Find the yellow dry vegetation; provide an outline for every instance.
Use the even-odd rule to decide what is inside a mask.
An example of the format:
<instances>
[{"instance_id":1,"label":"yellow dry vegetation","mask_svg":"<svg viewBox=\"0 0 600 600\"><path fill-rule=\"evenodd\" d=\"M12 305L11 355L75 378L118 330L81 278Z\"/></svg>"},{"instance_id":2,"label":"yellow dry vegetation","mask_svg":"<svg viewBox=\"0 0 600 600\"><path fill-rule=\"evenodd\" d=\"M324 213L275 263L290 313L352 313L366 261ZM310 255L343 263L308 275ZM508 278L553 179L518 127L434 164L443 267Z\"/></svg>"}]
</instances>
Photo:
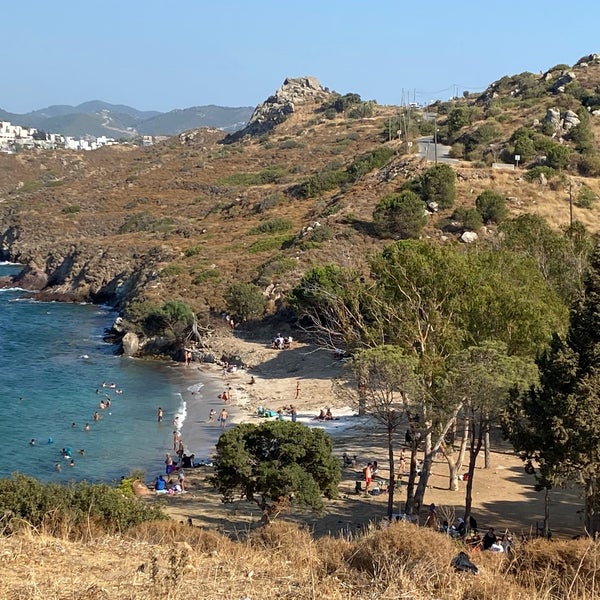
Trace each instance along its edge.
<instances>
[{"instance_id":1,"label":"yellow dry vegetation","mask_svg":"<svg viewBox=\"0 0 600 600\"><path fill-rule=\"evenodd\" d=\"M376 599L453 600L464 598L518 600L566 599L591 600L598 597L597 568L600 550L597 544L588 539L553 542L538 540L515 544L511 555L473 551L469 557L479 570L478 575L456 572L450 562L463 547L445 535L401 522L382 529L370 527L354 538L313 538L306 529L289 523L279 522L242 534L238 540L233 541L217 533L172 522L147 524L117 537L99 537L84 541L70 541L27 531L4 538L0 553L0 598L26 600L123 600L201 598L205 600L267 600L284 599L339 600Z\"/></svg>"}]
</instances>

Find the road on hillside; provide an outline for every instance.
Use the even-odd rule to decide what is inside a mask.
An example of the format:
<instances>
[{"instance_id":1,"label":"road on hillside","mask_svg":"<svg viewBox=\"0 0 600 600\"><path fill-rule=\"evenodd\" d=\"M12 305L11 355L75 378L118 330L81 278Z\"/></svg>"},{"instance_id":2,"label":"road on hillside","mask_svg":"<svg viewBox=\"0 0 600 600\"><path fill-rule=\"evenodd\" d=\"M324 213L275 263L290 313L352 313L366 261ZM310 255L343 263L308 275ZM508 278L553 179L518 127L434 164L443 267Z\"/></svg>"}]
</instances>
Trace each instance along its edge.
<instances>
[{"instance_id":1,"label":"road on hillside","mask_svg":"<svg viewBox=\"0 0 600 600\"><path fill-rule=\"evenodd\" d=\"M418 147L418 156L429 161L436 161L436 146L437 148L437 162L441 163L454 164L460 163L458 159L454 159L449 157L450 146L439 144L434 144L433 136L425 136L417 139Z\"/></svg>"}]
</instances>

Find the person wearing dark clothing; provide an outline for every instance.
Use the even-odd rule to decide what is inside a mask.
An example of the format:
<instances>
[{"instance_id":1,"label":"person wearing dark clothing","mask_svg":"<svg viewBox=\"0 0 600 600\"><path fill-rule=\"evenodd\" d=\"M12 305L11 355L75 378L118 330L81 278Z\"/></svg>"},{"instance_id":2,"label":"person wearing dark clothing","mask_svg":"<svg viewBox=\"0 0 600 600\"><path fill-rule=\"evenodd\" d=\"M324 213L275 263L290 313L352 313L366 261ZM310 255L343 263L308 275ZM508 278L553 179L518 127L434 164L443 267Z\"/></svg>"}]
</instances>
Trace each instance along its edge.
<instances>
[{"instance_id":1,"label":"person wearing dark clothing","mask_svg":"<svg viewBox=\"0 0 600 600\"><path fill-rule=\"evenodd\" d=\"M494 528L489 528L488 532L484 535L483 540L483 550L489 550L493 545L497 543L497 537L494 532Z\"/></svg>"}]
</instances>

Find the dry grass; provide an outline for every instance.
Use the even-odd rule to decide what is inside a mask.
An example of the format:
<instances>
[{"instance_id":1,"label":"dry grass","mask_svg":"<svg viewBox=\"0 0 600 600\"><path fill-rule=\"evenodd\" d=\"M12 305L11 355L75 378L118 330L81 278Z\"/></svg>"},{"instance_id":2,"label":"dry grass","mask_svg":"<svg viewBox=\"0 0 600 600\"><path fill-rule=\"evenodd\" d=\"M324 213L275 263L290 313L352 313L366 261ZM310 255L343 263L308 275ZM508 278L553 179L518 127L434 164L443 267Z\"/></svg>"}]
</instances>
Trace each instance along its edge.
<instances>
[{"instance_id":1,"label":"dry grass","mask_svg":"<svg viewBox=\"0 0 600 600\"><path fill-rule=\"evenodd\" d=\"M551 542L540 540L516 547L512 558L494 553L472 552L471 559L481 568L478 576L455 572L449 564L460 548L456 542L431 530L399 522L383 530L372 528L355 540L327 537L315 541L306 530L290 524L275 522L234 542L213 532L174 523L156 523L137 528L123 537L99 537L86 544L25 532L4 539L0 559L0 598L24 600L108 599L123 600L198 598L205 600L268 600L292 598L318 600L382 599L447 600L465 599L542 600L559 599L588 600L597 597L596 568L599 555L598 545L590 540Z\"/></svg>"}]
</instances>

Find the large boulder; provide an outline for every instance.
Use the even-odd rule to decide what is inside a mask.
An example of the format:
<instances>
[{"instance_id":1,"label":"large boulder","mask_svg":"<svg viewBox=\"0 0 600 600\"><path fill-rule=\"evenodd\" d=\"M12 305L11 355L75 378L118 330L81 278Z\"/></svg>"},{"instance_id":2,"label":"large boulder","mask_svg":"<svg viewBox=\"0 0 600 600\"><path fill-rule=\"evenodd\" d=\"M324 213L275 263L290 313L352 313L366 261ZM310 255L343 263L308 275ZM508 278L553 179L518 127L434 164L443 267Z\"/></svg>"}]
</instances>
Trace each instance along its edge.
<instances>
[{"instance_id":1,"label":"large boulder","mask_svg":"<svg viewBox=\"0 0 600 600\"><path fill-rule=\"evenodd\" d=\"M123 354L126 356L135 356L139 352L140 346L140 341L137 335L133 332L127 332L123 337L122 342Z\"/></svg>"}]
</instances>

